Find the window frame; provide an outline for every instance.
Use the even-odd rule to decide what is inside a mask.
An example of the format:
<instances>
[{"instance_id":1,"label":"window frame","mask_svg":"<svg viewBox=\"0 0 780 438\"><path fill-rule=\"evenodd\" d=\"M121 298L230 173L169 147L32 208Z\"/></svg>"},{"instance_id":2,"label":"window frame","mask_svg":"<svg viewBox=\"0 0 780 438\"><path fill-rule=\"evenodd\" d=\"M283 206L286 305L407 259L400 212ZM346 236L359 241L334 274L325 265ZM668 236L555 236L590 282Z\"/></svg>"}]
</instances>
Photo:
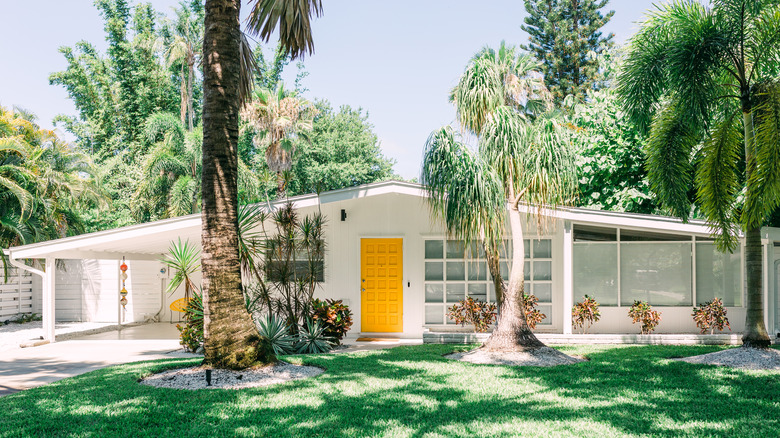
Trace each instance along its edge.
<instances>
[{"instance_id":1,"label":"window frame","mask_svg":"<svg viewBox=\"0 0 780 438\"><path fill-rule=\"evenodd\" d=\"M464 299L471 296L482 300L483 294L469 295L469 284L485 284L485 301L496 304L494 285L486 263L484 252L478 242L471 242L477 247L476 251L467 248L463 255L457 258L448 257L447 250L450 242L463 242L459 239L452 239L445 236L424 236L423 241L423 301L424 305L423 320L423 327L456 326L446 315L447 309L460 299ZM527 292L533 294L536 284L549 284L550 290L549 301L539 302L539 307L547 317L539 326L544 327L552 327L553 323L554 267L553 258L555 238L549 234L540 236L528 236L524 238L526 252L525 261L529 267L524 274L524 282ZM463 280L447 280L447 262L462 261L464 265ZM549 263L550 271L550 280L533 280L533 272L535 263ZM441 280L426 280L426 263L441 263L443 275ZM500 254L499 259L500 267L506 265L506 275L502 275L507 281L510 268L511 253L509 249L512 240L504 239L506 249ZM429 241L443 241L441 258L426 258L426 246ZM442 302L428 302L425 297L429 285L442 285ZM447 298L447 284L462 284L464 289L463 297L450 302ZM549 241L549 257L534 257L534 243L543 240ZM485 266L485 280L469 280L470 269L474 266ZM427 317L429 307L441 307L441 323L435 322L429 323Z\"/></svg>"},{"instance_id":2,"label":"window frame","mask_svg":"<svg viewBox=\"0 0 780 438\"><path fill-rule=\"evenodd\" d=\"M683 308L698 306L697 289L697 271L696 266L697 258L696 249L697 243L712 243L713 239L709 235L689 234L664 230L656 230L650 231L637 227L592 225L592 223L572 222L572 234L575 227L580 226L592 228L616 229L616 241L576 241L572 239L571 245L586 244L596 245L609 244L615 244L617 248L617 305L602 305L602 307L617 308L627 308L631 306L621 304L622 299L621 248L623 244L641 243L642 244L687 243L691 244L691 306L683 305L665 305L650 303L649 304L656 307ZM684 240L639 241L633 240L624 241L621 236L623 230L631 232L646 232L651 234L688 237ZM740 239L739 249L740 263L739 282L742 286L740 297L741 306L735 306L730 308L745 308L746 304L745 271L745 265L744 261L745 253L744 239ZM572 283L577 283L572 269ZM575 261L572 258L572 268Z\"/></svg>"}]
</instances>

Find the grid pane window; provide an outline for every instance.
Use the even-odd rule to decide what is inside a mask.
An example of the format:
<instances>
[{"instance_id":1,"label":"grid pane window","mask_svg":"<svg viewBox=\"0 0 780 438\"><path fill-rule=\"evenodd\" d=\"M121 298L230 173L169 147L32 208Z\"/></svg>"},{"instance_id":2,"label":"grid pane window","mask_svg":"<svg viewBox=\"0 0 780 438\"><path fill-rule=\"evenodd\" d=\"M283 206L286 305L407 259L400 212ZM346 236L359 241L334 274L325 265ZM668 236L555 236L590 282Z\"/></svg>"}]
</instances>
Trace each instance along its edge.
<instances>
[{"instance_id":1,"label":"grid pane window","mask_svg":"<svg viewBox=\"0 0 780 438\"><path fill-rule=\"evenodd\" d=\"M457 302L468 297L484 302L496 302L495 289L490 275L482 246L477 243L471 243L468 247L460 240L431 239L425 241L425 325L454 324L446 315L447 309ZM552 243L550 239L533 239L524 241L525 263L525 290L536 295L539 300L539 309L548 316L541 324L551 324L552 276ZM511 266L512 243L506 240L501 246L499 260L501 276L508 281Z\"/></svg>"}]
</instances>

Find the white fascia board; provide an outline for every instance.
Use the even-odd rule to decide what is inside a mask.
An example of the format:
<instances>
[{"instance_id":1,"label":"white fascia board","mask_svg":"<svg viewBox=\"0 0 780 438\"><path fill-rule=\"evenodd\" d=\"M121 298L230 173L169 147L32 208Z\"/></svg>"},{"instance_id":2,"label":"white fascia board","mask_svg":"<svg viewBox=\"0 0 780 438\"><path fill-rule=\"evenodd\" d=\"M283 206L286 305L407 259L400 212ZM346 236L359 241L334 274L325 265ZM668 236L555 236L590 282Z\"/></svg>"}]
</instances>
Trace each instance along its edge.
<instances>
[{"instance_id":1,"label":"white fascia board","mask_svg":"<svg viewBox=\"0 0 780 438\"><path fill-rule=\"evenodd\" d=\"M125 252L103 251L75 250L70 251L62 251L50 253L46 256L58 259L80 259L103 260L108 260L149 261L160 261L164 256L164 254L150 253Z\"/></svg>"},{"instance_id":2,"label":"white fascia board","mask_svg":"<svg viewBox=\"0 0 780 438\"><path fill-rule=\"evenodd\" d=\"M187 216L109 230L33 244L9 248L9 256L15 259L29 259L51 257L51 254L66 254L70 252L91 252L90 246L104 244L122 240L133 240L150 234L171 233L194 227L201 227L201 214ZM153 248L150 253L155 254ZM99 253L106 253L104 250Z\"/></svg>"},{"instance_id":3,"label":"white fascia board","mask_svg":"<svg viewBox=\"0 0 780 438\"><path fill-rule=\"evenodd\" d=\"M558 219L570 220L574 223L583 223L606 226L644 229L680 233L686 233L702 235L711 235L711 230L705 222L697 220L684 223L680 219L662 216L612 212L574 208L561 207L554 209L543 209L543 214ZM519 205L520 210L527 213L532 209L525 205Z\"/></svg>"},{"instance_id":4,"label":"white fascia board","mask_svg":"<svg viewBox=\"0 0 780 438\"><path fill-rule=\"evenodd\" d=\"M295 209L315 206L319 204L324 204L387 194L402 194L421 197L428 197L423 186L419 184L392 180L376 183L367 184L359 186L325 192L318 195L314 194L310 194L293 197L286 200L279 200L271 202L272 209L277 209L289 202L293 203ZM266 207L266 203L258 203L259 206Z\"/></svg>"}]
</instances>

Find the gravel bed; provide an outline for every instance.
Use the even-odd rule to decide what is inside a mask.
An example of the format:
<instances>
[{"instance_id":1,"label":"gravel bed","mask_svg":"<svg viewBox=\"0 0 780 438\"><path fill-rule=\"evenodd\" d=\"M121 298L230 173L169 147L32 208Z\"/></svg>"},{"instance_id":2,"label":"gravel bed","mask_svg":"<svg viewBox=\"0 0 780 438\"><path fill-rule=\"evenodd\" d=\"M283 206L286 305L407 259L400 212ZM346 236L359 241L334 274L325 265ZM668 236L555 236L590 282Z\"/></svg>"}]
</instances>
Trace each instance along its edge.
<instances>
[{"instance_id":1,"label":"gravel bed","mask_svg":"<svg viewBox=\"0 0 780 438\"><path fill-rule=\"evenodd\" d=\"M550 347L543 347L532 350L516 352L501 352L485 351L481 349L477 349L467 352L461 352L445 355L445 358L479 364L486 364L516 366L536 366L543 367L574 364L585 361L584 359L572 357Z\"/></svg>"},{"instance_id":2,"label":"gravel bed","mask_svg":"<svg viewBox=\"0 0 780 438\"><path fill-rule=\"evenodd\" d=\"M21 324L11 323L0 326L0 351L19 348L19 344L30 341L40 340L43 335L42 321L33 321ZM62 340L61 336L73 333L77 333L91 331L99 331L101 329L115 325L111 323L73 322L55 324L55 333L59 340Z\"/></svg>"},{"instance_id":3,"label":"gravel bed","mask_svg":"<svg viewBox=\"0 0 780 438\"><path fill-rule=\"evenodd\" d=\"M325 371L319 367L295 365L280 361L274 365L248 369L240 371L217 369L212 369L211 386L207 386L205 378L206 367L199 367L185 368L170 370L149 376L141 380L141 384L155 387L193 390L200 389L238 389L273 385L295 380L313 377L321 374Z\"/></svg>"},{"instance_id":4,"label":"gravel bed","mask_svg":"<svg viewBox=\"0 0 780 438\"><path fill-rule=\"evenodd\" d=\"M723 366L735 368L757 370L780 370L780 351L773 349L759 349L743 347L739 347L701 355L678 359L677 360L697 364L705 364Z\"/></svg>"}]
</instances>

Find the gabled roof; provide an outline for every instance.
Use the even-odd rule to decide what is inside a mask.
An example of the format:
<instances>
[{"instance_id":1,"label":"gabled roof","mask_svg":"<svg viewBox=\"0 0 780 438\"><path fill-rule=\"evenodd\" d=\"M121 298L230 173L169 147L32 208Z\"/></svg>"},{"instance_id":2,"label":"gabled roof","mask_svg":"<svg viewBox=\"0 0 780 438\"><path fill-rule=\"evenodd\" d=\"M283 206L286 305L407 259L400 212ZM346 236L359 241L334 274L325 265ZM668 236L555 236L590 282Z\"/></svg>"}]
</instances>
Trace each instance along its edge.
<instances>
[{"instance_id":1,"label":"gabled roof","mask_svg":"<svg viewBox=\"0 0 780 438\"><path fill-rule=\"evenodd\" d=\"M171 240L179 238L200 244L201 228L201 214L185 216L54 240L10 248L8 252L12 259L46 258L120 259L124 256L129 259L144 260L157 260L167 251ZM570 207L562 207L547 211L551 216L576 223L633 228L702 235L708 235L710 231L705 221L695 220L684 223L676 218L653 215L612 212ZM399 194L426 198L427 192L421 184L391 180L315 194L296 196L288 199L271 202L271 208L276 208L290 201L297 208L302 208L343 201L389 194Z\"/></svg>"}]
</instances>

